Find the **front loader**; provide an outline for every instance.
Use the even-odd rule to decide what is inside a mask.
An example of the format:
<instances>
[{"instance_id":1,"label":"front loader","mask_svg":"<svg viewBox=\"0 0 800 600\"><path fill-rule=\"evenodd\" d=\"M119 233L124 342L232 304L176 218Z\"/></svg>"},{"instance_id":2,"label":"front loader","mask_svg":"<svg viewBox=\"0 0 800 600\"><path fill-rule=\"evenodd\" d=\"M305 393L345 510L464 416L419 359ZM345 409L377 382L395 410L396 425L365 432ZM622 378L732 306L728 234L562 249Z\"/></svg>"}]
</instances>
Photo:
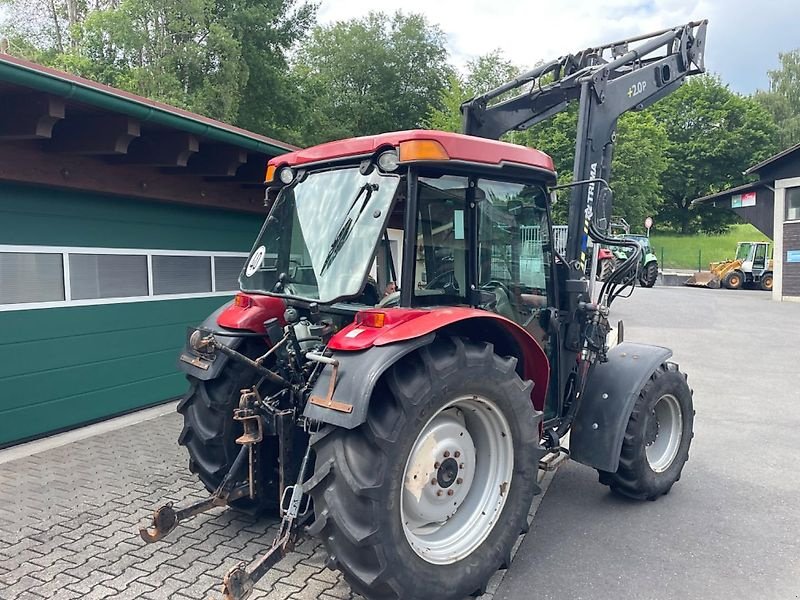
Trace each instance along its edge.
<instances>
[{"instance_id":1,"label":"front loader","mask_svg":"<svg viewBox=\"0 0 800 600\"><path fill-rule=\"evenodd\" d=\"M457 599L482 592L495 570L507 567L515 541L525 529L539 471L569 457L598 471L600 482L626 497L653 500L668 492L682 472L693 433L692 391L666 348L624 341L609 347L609 306L628 286L640 260L640 244L608 237L612 195L608 184L616 121L622 113L643 108L675 89L690 74L702 72L706 23L702 21L562 57L463 105L464 134L413 130L333 142L272 158L266 172L268 215L240 277L241 293L189 333L178 364L189 377L190 389L178 407L185 420L179 442L189 450L189 464L211 493L206 500L182 507L162 506L141 536L148 541L160 540L186 518L220 504L276 513L282 525L268 552L250 565L238 564L224 577L223 594L227 600L247 598L256 582L304 536L320 537L327 553L326 566L340 570L353 589L369 599ZM573 100L580 104L566 252L558 254L552 241L551 198L557 188L553 160L542 152L496 140L506 132L527 128L565 108ZM590 237L595 248L612 243L630 248L629 258L595 291L585 275ZM569 450L560 442L570 432Z\"/></svg>"},{"instance_id":2,"label":"front loader","mask_svg":"<svg viewBox=\"0 0 800 600\"><path fill-rule=\"evenodd\" d=\"M688 286L718 289L721 285L728 289L739 289L745 286L757 286L766 291L771 291L773 284L773 261L770 250L770 242L738 242L736 250L735 258L710 263L708 271L700 271L691 275L684 284Z\"/></svg>"}]
</instances>

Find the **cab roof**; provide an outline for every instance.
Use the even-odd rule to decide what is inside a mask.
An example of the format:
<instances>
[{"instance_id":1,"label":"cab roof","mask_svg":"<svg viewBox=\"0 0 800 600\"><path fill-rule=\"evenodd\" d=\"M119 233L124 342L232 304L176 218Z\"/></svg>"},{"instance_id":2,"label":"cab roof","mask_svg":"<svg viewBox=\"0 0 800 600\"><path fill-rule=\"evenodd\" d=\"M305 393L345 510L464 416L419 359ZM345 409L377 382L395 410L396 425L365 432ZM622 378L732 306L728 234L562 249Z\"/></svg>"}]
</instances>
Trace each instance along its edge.
<instances>
[{"instance_id":1,"label":"cab roof","mask_svg":"<svg viewBox=\"0 0 800 600\"><path fill-rule=\"evenodd\" d=\"M275 167L286 166L297 166L371 154L383 147L394 147L403 142L417 140L433 140L441 144L451 160L486 164L495 166L512 165L537 169L555 173L554 163L550 156L538 150L504 142L455 133L431 130L408 130L354 138L330 142L284 154L270 160L268 164Z\"/></svg>"}]
</instances>

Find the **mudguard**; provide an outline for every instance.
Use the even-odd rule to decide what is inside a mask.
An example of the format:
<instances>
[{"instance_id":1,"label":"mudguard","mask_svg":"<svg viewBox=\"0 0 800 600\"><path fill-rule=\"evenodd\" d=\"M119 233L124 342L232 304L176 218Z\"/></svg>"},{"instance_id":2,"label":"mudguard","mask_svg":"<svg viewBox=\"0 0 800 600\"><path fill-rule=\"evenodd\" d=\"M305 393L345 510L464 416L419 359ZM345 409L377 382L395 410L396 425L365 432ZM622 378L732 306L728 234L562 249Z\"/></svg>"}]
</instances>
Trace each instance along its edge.
<instances>
[{"instance_id":1,"label":"mudguard","mask_svg":"<svg viewBox=\"0 0 800 600\"><path fill-rule=\"evenodd\" d=\"M595 365L586 387L585 394L572 426L569 444L571 459L602 471L616 472L625 432L632 410L642 388L656 369L672 355L672 351L666 348L623 341L608 352L608 362Z\"/></svg>"},{"instance_id":2,"label":"mudguard","mask_svg":"<svg viewBox=\"0 0 800 600\"><path fill-rule=\"evenodd\" d=\"M305 417L318 421L349 429L355 428L366 420L367 412L374 387L382 374L399 359L419 348L429 344L435 339L435 333L383 346L375 346L359 351L335 351L332 357L339 362L337 380L332 400L352 406L352 411L348 413L316 405L308 402L303 413ZM329 392L330 378L334 369L326 366L312 389L311 395L326 398Z\"/></svg>"},{"instance_id":3,"label":"mudguard","mask_svg":"<svg viewBox=\"0 0 800 600\"><path fill-rule=\"evenodd\" d=\"M185 342L177 363L179 370L198 379L206 381L216 378L222 370L229 359L225 354L217 353L212 361L196 354L189 346L188 341L189 337L196 328L188 328ZM218 326L218 318L234 302L232 301L220 307L205 319L200 327L215 332L217 341L234 350L245 340L241 337L228 337L224 335L226 328Z\"/></svg>"}]
</instances>

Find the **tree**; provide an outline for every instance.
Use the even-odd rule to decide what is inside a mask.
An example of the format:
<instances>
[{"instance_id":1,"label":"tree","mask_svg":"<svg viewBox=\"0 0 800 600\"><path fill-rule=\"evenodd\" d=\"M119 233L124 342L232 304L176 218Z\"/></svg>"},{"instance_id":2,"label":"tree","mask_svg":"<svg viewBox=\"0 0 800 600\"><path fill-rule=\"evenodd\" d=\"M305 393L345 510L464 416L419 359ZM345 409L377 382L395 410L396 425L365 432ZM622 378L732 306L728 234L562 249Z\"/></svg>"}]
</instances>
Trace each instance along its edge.
<instances>
[{"instance_id":1,"label":"tree","mask_svg":"<svg viewBox=\"0 0 800 600\"><path fill-rule=\"evenodd\" d=\"M5 7L8 19L1 31L9 37L15 54L101 82L261 132L292 140L298 137L293 130L301 119L286 56L314 22L315 6L299 0L242 0L236 4L223 0L0 0L0 8Z\"/></svg>"},{"instance_id":2,"label":"tree","mask_svg":"<svg viewBox=\"0 0 800 600\"><path fill-rule=\"evenodd\" d=\"M301 141L299 131L303 118L303 104L289 65L288 56L299 42L303 40L314 24L316 5L294 0L241 0L233 4L228 0L217 0L215 11L220 21L240 44L242 61L247 74L246 81L241 89L241 96L236 124L243 128L273 136L286 141L297 143Z\"/></svg>"},{"instance_id":3,"label":"tree","mask_svg":"<svg viewBox=\"0 0 800 600\"><path fill-rule=\"evenodd\" d=\"M456 74L451 74L447 87L440 92L438 102L429 106L427 115L423 123L426 128L457 132L462 130L460 107L463 102L479 94L489 91L514 78L520 73L520 69L504 58L499 49L467 62L466 76L461 77Z\"/></svg>"},{"instance_id":4,"label":"tree","mask_svg":"<svg viewBox=\"0 0 800 600\"><path fill-rule=\"evenodd\" d=\"M612 180L611 185L614 191L614 215L623 216L635 231L643 231L645 218L649 216L654 216L661 207L663 195L661 178L667 167L666 151L668 146L667 132L662 124L658 122L652 112L628 112L618 120L616 145L612 161Z\"/></svg>"},{"instance_id":5,"label":"tree","mask_svg":"<svg viewBox=\"0 0 800 600\"><path fill-rule=\"evenodd\" d=\"M16 47L25 51L28 56L40 52L64 52L75 47L77 42L72 32L82 23L90 9L87 0L0 0L0 9L6 8L6 21L1 31L14 42ZM94 0L94 8L105 8L117 1L115 0Z\"/></svg>"},{"instance_id":6,"label":"tree","mask_svg":"<svg viewBox=\"0 0 800 600\"><path fill-rule=\"evenodd\" d=\"M768 92L760 91L755 94L755 98L772 116L777 126L777 133L776 142L780 148L785 148L800 142L800 49L790 52L778 54L781 65L779 69L767 71L770 81L770 88Z\"/></svg>"},{"instance_id":7,"label":"tree","mask_svg":"<svg viewBox=\"0 0 800 600\"><path fill-rule=\"evenodd\" d=\"M414 128L421 124L432 98L436 99L447 84L452 71L447 61L444 33L436 26L429 24L422 15L397 12L392 16L373 11L366 17L315 28L308 42L299 50L295 70L306 124L302 133L305 143L315 143L338 138L372 134L392 130Z\"/></svg>"},{"instance_id":8,"label":"tree","mask_svg":"<svg viewBox=\"0 0 800 600\"><path fill-rule=\"evenodd\" d=\"M659 208L662 200L660 178L667 165L665 155L667 144L667 137L663 126L648 112L630 112L621 116L618 121L616 142L612 159L610 184L614 194L613 216L624 217L635 229L642 227L645 217L654 215ZM577 130L577 106L574 102L567 110L525 132L513 134L512 140L545 151L552 157L559 175L559 183L567 183L573 180L574 155ZM553 208L554 221L566 224L571 190L566 189L559 192L558 201Z\"/></svg>"},{"instance_id":9,"label":"tree","mask_svg":"<svg viewBox=\"0 0 800 600\"><path fill-rule=\"evenodd\" d=\"M79 35L80 57L84 61L75 61L74 66L84 65L88 70L87 76L98 78L99 74L111 79L111 83L147 97L156 99L222 120L232 121L236 119L242 90L247 80L247 72L242 61L241 44L215 13L214 0L120 0L119 6L91 12L84 20Z\"/></svg>"},{"instance_id":10,"label":"tree","mask_svg":"<svg viewBox=\"0 0 800 600\"><path fill-rule=\"evenodd\" d=\"M664 203L659 214L659 221L670 225L682 233L693 233L699 230L711 233L724 231L736 217L730 212L707 207L691 210L691 201L707 194L745 183L744 170L773 153L775 149L776 127L770 115L757 101L734 93L714 75L696 76L651 108L656 120L664 126L669 140L666 151L667 167L661 178L664 197Z\"/></svg>"}]
</instances>

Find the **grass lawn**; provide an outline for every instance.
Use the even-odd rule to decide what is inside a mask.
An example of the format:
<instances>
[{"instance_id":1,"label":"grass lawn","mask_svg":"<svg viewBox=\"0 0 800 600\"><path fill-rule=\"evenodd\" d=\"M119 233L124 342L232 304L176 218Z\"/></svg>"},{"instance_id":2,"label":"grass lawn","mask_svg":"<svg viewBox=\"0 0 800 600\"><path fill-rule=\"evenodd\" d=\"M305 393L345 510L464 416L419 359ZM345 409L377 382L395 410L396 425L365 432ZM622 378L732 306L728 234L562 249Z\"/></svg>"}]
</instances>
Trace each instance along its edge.
<instances>
[{"instance_id":1,"label":"grass lawn","mask_svg":"<svg viewBox=\"0 0 800 600\"><path fill-rule=\"evenodd\" d=\"M771 241L766 236L750 224L733 225L727 234L715 236L702 234L687 236L672 234L659 234L655 231L651 235L651 244L658 259L661 268L673 269L698 270L698 264L702 270L708 269L709 262L718 261L734 257L737 242L744 241Z\"/></svg>"}]
</instances>

